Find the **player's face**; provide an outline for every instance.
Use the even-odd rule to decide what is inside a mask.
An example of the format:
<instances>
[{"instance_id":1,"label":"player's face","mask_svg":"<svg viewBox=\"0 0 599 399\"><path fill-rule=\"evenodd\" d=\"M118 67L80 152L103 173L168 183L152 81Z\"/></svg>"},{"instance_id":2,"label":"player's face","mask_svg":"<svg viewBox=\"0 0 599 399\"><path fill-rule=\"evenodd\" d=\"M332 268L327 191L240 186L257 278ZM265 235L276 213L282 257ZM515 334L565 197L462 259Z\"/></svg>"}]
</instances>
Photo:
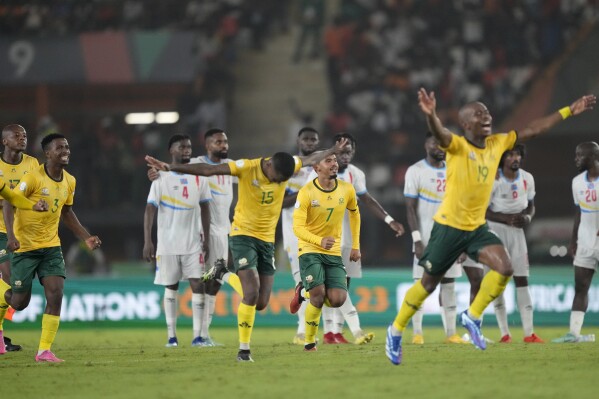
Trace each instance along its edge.
<instances>
[{"instance_id":1,"label":"player's face","mask_svg":"<svg viewBox=\"0 0 599 399\"><path fill-rule=\"evenodd\" d=\"M315 170L319 177L327 179L332 179L336 178L339 168L336 156L334 154L327 157L315 165Z\"/></svg>"},{"instance_id":2,"label":"player's face","mask_svg":"<svg viewBox=\"0 0 599 399\"><path fill-rule=\"evenodd\" d=\"M54 163L62 165L68 165L70 158L70 148L67 140L62 138L60 139L56 139L51 142L46 153L48 160Z\"/></svg>"},{"instance_id":3,"label":"player's face","mask_svg":"<svg viewBox=\"0 0 599 399\"><path fill-rule=\"evenodd\" d=\"M520 168L522 159L522 157L519 151L509 151L506 155L504 161L504 167L506 167L512 170L512 171L516 171Z\"/></svg>"},{"instance_id":4,"label":"player's face","mask_svg":"<svg viewBox=\"0 0 599 399\"><path fill-rule=\"evenodd\" d=\"M266 162L264 169L264 173L270 182L277 183L281 183L286 181L290 178L286 178L276 171L271 161L270 160Z\"/></svg>"},{"instance_id":5,"label":"player's face","mask_svg":"<svg viewBox=\"0 0 599 399\"><path fill-rule=\"evenodd\" d=\"M466 121L467 126L466 129L472 132L474 136L489 136L491 133L492 122L492 118L487 108L484 104L480 103L475 103L470 106L470 112L469 116Z\"/></svg>"},{"instance_id":6,"label":"player's face","mask_svg":"<svg viewBox=\"0 0 599 399\"><path fill-rule=\"evenodd\" d=\"M224 132L215 134L209 137L206 142L206 149L209 155L222 159L226 159L228 156L228 151L229 147L227 135Z\"/></svg>"},{"instance_id":7,"label":"player's face","mask_svg":"<svg viewBox=\"0 0 599 399\"><path fill-rule=\"evenodd\" d=\"M578 145L575 151L575 163L577 168L580 173L589 169L592 163L591 151L588 148Z\"/></svg>"},{"instance_id":8,"label":"player's face","mask_svg":"<svg viewBox=\"0 0 599 399\"><path fill-rule=\"evenodd\" d=\"M316 149L319 143L319 137L317 133L309 131L304 131L298 138L298 147L301 155L306 156L312 154Z\"/></svg>"},{"instance_id":9,"label":"player's face","mask_svg":"<svg viewBox=\"0 0 599 399\"><path fill-rule=\"evenodd\" d=\"M16 151L24 151L27 146L27 134L24 128L16 128L4 135L2 142L5 147L11 150Z\"/></svg>"},{"instance_id":10,"label":"player's face","mask_svg":"<svg viewBox=\"0 0 599 399\"><path fill-rule=\"evenodd\" d=\"M355 154L355 150L353 146L352 145L348 143L337 155L337 160L339 167L339 172L343 172L351 162L352 161Z\"/></svg>"},{"instance_id":11,"label":"player's face","mask_svg":"<svg viewBox=\"0 0 599 399\"><path fill-rule=\"evenodd\" d=\"M441 161L445 160L445 152L439 147L439 143L437 139L433 137L429 137L425 143L425 150L428 156L437 161Z\"/></svg>"},{"instance_id":12,"label":"player's face","mask_svg":"<svg viewBox=\"0 0 599 399\"><path fill-rule=\"evenodd\" d=\"M173 159L174 163L189 163L191 157L192 151L191 141L187 139L188 140L182 140L175 143L171 146L171 152Z\"/></svg>"}]
</instances>

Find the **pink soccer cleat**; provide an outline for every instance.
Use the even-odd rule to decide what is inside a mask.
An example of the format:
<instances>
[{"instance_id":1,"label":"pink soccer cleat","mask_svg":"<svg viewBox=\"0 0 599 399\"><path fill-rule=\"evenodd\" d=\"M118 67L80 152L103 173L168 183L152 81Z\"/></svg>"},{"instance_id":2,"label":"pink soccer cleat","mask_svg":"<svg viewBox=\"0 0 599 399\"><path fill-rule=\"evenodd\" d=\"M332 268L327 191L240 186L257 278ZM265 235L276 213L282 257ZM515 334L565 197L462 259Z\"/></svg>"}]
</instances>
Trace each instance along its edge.
<instances>
[{"instance_id":1,"label":"pink soccer cleat","mask_svg":"<svg viewBox=\"0 0 599 399\"><path fill-rule=\"evenodd\" d=\"M45 350L40 354L35 357L36 362L44 362L57 363L64 362L64 360L58 358L49 350Z\"/></svg>"},{"instance_id":2,"label":"pink soccer cleat","mask_svg":"<svg viewBox=\"0 0 599 399\"><path fill-rule=\"evenodd\" d=\"M4 343L3 332L4 331L0 330L0 355L5 354L6 352L6 348Z\"/></svg>"}]
</instances>

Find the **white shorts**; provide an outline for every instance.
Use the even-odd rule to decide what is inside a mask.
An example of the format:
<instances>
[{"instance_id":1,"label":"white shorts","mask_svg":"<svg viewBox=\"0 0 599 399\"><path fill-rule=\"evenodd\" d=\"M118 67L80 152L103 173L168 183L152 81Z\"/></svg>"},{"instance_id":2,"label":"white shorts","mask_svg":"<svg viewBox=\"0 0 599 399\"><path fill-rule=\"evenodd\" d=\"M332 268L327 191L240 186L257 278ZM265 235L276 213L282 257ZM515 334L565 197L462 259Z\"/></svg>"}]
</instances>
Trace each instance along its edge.
<instances>
[{"instance_id":1,"label":"white shorts","mask_svg":"<svg viewBox=\"0 0 599 399\"><path fill-rule=\"evenodd\" d=\"M158 255L156 259L156 270L154 284L167 286L177 284L180 280L184 280L194 278L201 278L205 268L202 251L193 254L183 255Z\"/></svg>"},{"instance_id":2,"label":"white shorts","mask_svg":"<svg viewBox=\"0 0 599 399\"><path fill-rule=\"evenodd\" d=\"M213 266L218 259L224 259L227 265L229 248L228 241L229 237L228 234L218 234L212 235L211 233L209 243L209 249L208 258L206 264L209 268Z\"/></svg>"},{"instance_id":3,"label":"white shorts","mask_svg":"<svg viewBox=\"0 0 599 399\"><path fill-rule=\"evenodd\" d=\"M594 249L583 247L578 246L575 257L573 262L574 266L590 269L597 271L597 267L599 263L599 249Z\"/></svg>"},{"instance_id":4,"label":"white shorts","mask_svg":"<svg viewBox=\"0 0 599 399\"><path fill-rule=\"evenodd\" d=\"M456 261L446 272L444 276L446 278L458 278L462 276L462 266ZM416 256L414 256L413 265L413 279L421 279L424 272L424 268L418 264L419 260Z\"/></svg>"},{"instance_id":5,"label":"white shorts","mask_svg":"<svg viewBox=\"0 0 599 399\"><path fill-rule=\"evenodd\" d=\"M361 259L356 262L350 260L351 248L347 247L341 247L342 260L346 270L347 277L352 278L362 278L362 268Z\"/></svg>"},{"instance_id":6,"label":"white shorts","mask_svg":"<svg viewBox=\"0 0 599 399\"><path fill-rule=\"evenodd\" d=\"M490 229L495 232L504 244L506 250L510 257L514 273L513 275L517 277L529 277L529 266L528 253L525 235L523 229L510 226L500 223L488 222Z\"/></svg>"}]
</instances>

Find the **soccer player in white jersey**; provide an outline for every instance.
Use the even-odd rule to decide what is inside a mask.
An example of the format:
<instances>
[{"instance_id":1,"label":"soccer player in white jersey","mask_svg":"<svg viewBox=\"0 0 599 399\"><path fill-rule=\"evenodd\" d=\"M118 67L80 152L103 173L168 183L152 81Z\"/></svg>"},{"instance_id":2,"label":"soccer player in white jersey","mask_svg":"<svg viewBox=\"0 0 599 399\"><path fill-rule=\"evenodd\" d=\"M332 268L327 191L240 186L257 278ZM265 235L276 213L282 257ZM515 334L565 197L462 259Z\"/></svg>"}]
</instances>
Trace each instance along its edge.
<instances>
[{"instance_id":1,"label":"soccer player in white jersey","mask_svg":"<svg viewBox=\"0 0 599 399\"><path fill-rule=\"evenodd\" d=\"M578 145L575 152L575 160L576 166L581 173L572 180L572 189L574 202L578 208L575 219L570 246L571 253L574 257L575 296L573 300L570 318L570 331L562 337L553 340L553 342L566 343L581 342L582 338L580 334L588 304L588 292L595 272L599 263L599 144L595 142L585 142Z\"/></svg>"},{"instance_id":2,"label":"soccer player in white jersey","mask_svg":"<svg viewBox=\"0 0 599 399\"><path fill-rule=\"evenodd\" d=\"M200 322L202 312L198 297L205 292L201 278L204 270L204 254L207 250L210 233L210 214L208 202L212 200L207 178L168 171L170 172L160 172L160 178L152 182L144 216L144 241L143 256L146 261L156 260L155 284L165 286L164 306L168 335L167 347L178 347L176 329L178 288L180 279L188 279L192 290L193 347L202 345ZM175 135L170 138L168 146L173 164L189 163L191 155L191 141L188 135ZM153 219L158 211L157 234L157 247L155 248L152 238Z\"/></svg>"},{"instance_id":3,"label":"soccer player in white jersey","mask_svg":"<svg viewBox=\"0 0 599 399\"><path fill-rule=\"evenodd\" d=\"M445 152L439 148L439 141L429 132L426 136L425 145L426 157L412 165L407 169L405 177L404 195L406 200L407 222L412 232L414 257L413 268L413 277L415 281L421 279L425 269L417 263L428 243L433 225L433 217L440 205L445 193L446 177ZM446 334L446 343L465 343L456 332L456 309L455 278L461 277L462 271L459 259L445 274L441 280L440 293L440 303L442 307L442 318ZM412 318L413 333L412 344L424 344L423 330L422 328L423 312L420 308Z\"/></svg>"},{"instance_id":4,"label":"soccer player in white jersey","mask_svg":"<svg viewBox=\"0 0 599 399\"><path fill-rule=\"evenodd\" d=\"M489 206L486 213L489 228L497 234L503 243L511 259L513 270L513 277L516 288L516 297L518 309L520 313L524 335L524 343L545 343L533 332L533 306L528 284L529 266L527 245L523 228L530 223L535 213L534 199L535 195L535 185L533 176L521 168L521 162L525 155L525 146L517 143L512 149L504 152L500 160L498 173L494 183ZM501 333L500 343L510 343L512 339L508 326L507 313L503 293L494 300L495 313Z\"/></svg>"},{"instance_id":5,"label":"soccer player in white jersey","mask_svg":"<svg viewBox=\"0 0 599 399\"><path fill-rule=\"evenodd\" d=\"M293 221L294 205L296 201L298 191L308 182L308 177L314 169L310 166L304 166L294 175L288 180L286 196L283 201L283 208L281 216L284 247L290 262L292 274L296 285L301 281L299 263L298 240L293 230ZM297 140L299 155L307 156L316 151L319 143L319 134L313 127L304 127L299 130ZM305 308L308 301L303 301L297 314L298 316L298 327L295 335L292 342L297 345L304 345L305 341Z\"/></svg>"},{"instance_id":6,"label":"soccer player in white jersey","mask_svg":"<svg viewBox=\"0 0 599 399\"><path fill-rule=\"evenodd\" d=\"M404 234L404 227L385 211L383 207L367 192L365 175L363 171L351 163L356 151L356 140L352 135L345 133L335 135L334 142L347 138L348 142L337 155L337 159L339 168L337 178L344 181L349 182L353 185L360 202L360 206L368 208L376 217L386 222L398 237ZM348 294L345 304L338 308L323 307L324 335L323 340L324 344L342 344L349 343L342 334L342 330L345 320L353 335L355 344L364 344L369 342L374 338L374 333L365 333L361 328L358 313ZM346 268L348 279L348 288L351 278L362 278L362 267L360 259L356 262L349 260L352 246L352 238L349 223L348 214L344 217L341 247L343 262ZM317 176L316 172L312 172L308 180L313 180Z\"/></svg>"}]
</instances>

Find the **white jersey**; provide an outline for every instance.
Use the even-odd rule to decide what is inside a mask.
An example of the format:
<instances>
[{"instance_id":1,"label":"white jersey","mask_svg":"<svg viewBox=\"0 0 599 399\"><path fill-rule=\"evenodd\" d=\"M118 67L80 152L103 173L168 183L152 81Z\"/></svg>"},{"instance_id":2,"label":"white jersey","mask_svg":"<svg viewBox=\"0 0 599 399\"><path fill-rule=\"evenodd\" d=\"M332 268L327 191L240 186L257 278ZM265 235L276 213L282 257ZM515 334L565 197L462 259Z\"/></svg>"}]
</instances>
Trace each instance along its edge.
<instances>
[{"instance_id":1,"label":"white jersey","mask_svg":"<svg viewBox=\"0 0 599 399\"><path fill-rule=\"evenodd\" d=\"M164 172L160 171L160 178L152 182L147 202L158 208L157 227L157 244L156 255L185 255L200 252L202 248L202 229L200 203L212 200L207 178L173 172Z\"/></svg>"},{"instance_id":2,"label":"white jersey","mask_svg":"<svg viewBox=\"0 0 599 399\"><path fill-rule=\"evenodd\" d=\"M424 246L428 245L434 221L433 218L442 201L445 194L446 178L446 167L444 162L441 168L432 167L424 158L409 167L406 172L404 190L404 196L406 197L418 199L417 210L417 214L422 241Z\"/></svg>"},{"instance_id":3,"label":"white jersey","mask_svg":"<svg viewBox=\"0 0 599 399\"><path fill-rule=\"evenodd\" d=\"M580 222L578 230L577 242L578 246L590 249L599 249L599 238L597 234L599 231L599 177L592 182L588 180L588 172L586 171L573 178L572 187L574 202L580 209Z\"/></svg>"},{"instance_id":4,"label":"white jersey","mask_svg":"<svg viewBox=\"0 0 599 399\"><path fill-rule=\"evenodd\" d=\"M527 171L520 169L515 179L512 181L505 177L500 169L497 178L494 183L491 196L489 208L492 211L507 214L515 214L520 213L528 207L528 203L534 199L535 195L535 184L533 176Z\"/></svg>"},{"instance_id":5,"label":"white jersey","mask_svg":"<svg viewBox=\"0 0 599 399\"><path fill-rule=\"evenodd\" d=\"M230 209L233 198L233 183L237 183L237 177L228 175L216 175L204 178L209 181L209 187L212 197L212 201L209 206L211 219L210 228L211 235L229 235L231 226L230 219ZM218 164L213 162L205 155L190 159L190 163L204 163L213 165ZM219 163L229 163L232 159L224 159Z\"/></svg>"},{"instance_id":6,"label":"white jersey","mask_svg":"<svg viewBox=\"0 0 599 399\"><path fill-rule=\"evenodd\" d=\"M353 164L349 164L345 170L337 176L338 179L352 184L358 197L367 193L365 177L365 173ZM350 229L348 212L346 211L343 223L341 243L341 248L352 248L352 242L351 229ZM316 171L312 171L307 181L310 181L317 177Z\"/></svg>"},{"instance_id":7,"label":"white jersey","mask_svg":"<svg viewBox=\"0 0 599 399\"><path fill-rule=\"evenodd\" d=\"M290 206L282 210L281 221L282 219L282 228L284 247L288 254L288 255L297 253L298 241L293 231L293 215L294 207ZM287 186L286 193L290 194L297 193L308 181L308 177L313 170L313 166L305 166L300 169L297 174L293 175L288 181Z\"/></svg>"}]
</instances>

